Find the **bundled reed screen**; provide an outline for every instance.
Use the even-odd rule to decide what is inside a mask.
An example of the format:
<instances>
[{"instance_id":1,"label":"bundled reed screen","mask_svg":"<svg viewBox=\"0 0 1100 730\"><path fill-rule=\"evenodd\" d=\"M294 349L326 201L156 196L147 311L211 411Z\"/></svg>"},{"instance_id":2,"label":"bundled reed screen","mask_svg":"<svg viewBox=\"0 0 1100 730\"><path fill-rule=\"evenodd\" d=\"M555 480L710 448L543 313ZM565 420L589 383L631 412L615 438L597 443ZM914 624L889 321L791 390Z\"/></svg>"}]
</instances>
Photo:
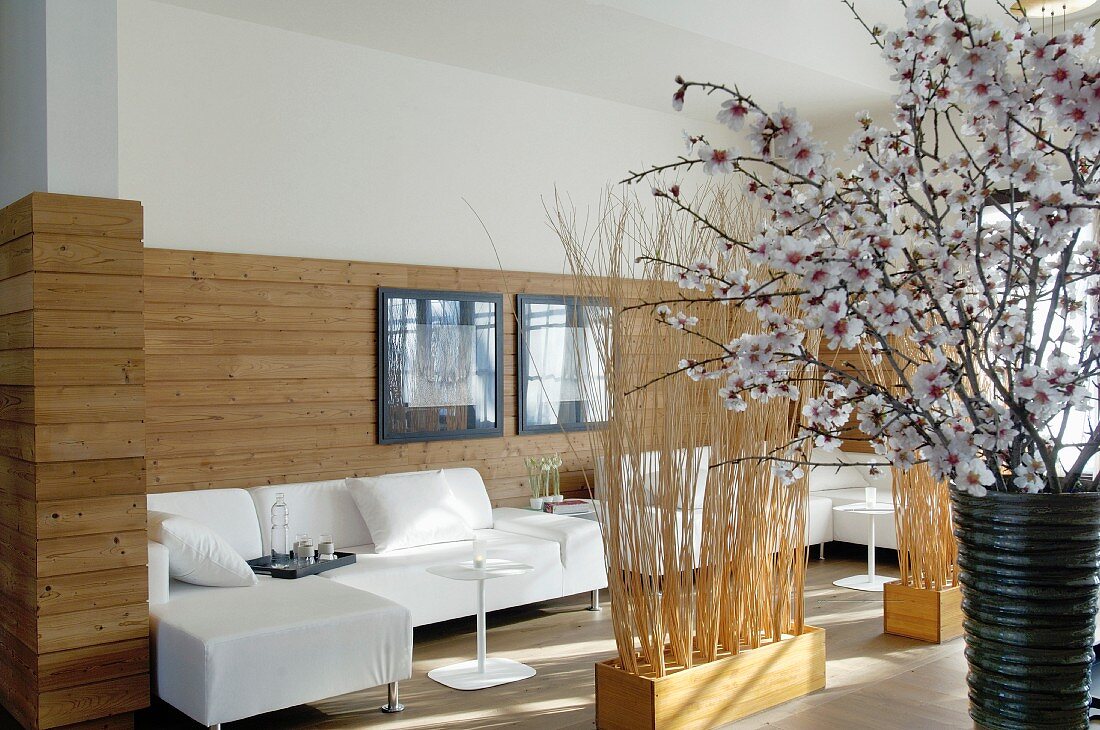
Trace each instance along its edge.
<instances>
[{"instance_id":1,"label":"bundled reed screen","mask_svg":"<svg viewBox=\"0 0 1100 730\"><path fill-rule=\"evenodd\" d=\"M553 223L566 248L580 297L606 301L610 313L590 330L604 367L610 416L607 427L589 432L597 462L595 491L607 558L612 617L621 668L633 674L657 677L803 632L807 479L785 486L773 475L771 463L758 458L796 438L801 404L778 399L763 405L754 400L742 414L726 410L713 381L696 382L682 372L685 361L703 361L721 354L721 343L762 326L755 314L717 303L704 292L681 289L676 282L684 264L716 256L719 244L706 229L669 210L609 194L590 229L579 228L575 213L559 205ZM750 208L721 191L709 191L711 219L721 219L723 229L748 233L755 223ZM699 317L685 332L668 325L669 316L657 310L662 302L686 318ZM657 262L638 263L639 256L656 258Z\"/></svg>"},{"instance_id":2,"label":"bundled reed screen","mask_svg":"<svg viewBox=\"0 0 1100 730\"><path fill-rule=\"evenodd\" d=\"M953 533L949 485L945 482L934 479L926 464L918 464L907 471L893 470L893 495L895 510L895 523L900 571L902 585L923 589L942 590L956 585L957 542Z\"/></svg>"},{"instance_id":3,"label":"bundled reed screen","mask_svg":"<svg viewBox=\"0 0 1100 730\"><path fill-rule=\"evenodd\" d=\"M901 585L919 589L942 590L956 586L957 541L954 535L948 482L934 478L927 464L920 463L906 470L895 468L891 470L895 528L898 551ZM881 361L875 363L863 352L858 354L858 362L853 364L872 376L878 383L892 387L899 393L903 392L895 373ZM911 361L918 361L921 356L910 336L893 338L891 344L895 351Z\"/></svg>"}]
</instances>

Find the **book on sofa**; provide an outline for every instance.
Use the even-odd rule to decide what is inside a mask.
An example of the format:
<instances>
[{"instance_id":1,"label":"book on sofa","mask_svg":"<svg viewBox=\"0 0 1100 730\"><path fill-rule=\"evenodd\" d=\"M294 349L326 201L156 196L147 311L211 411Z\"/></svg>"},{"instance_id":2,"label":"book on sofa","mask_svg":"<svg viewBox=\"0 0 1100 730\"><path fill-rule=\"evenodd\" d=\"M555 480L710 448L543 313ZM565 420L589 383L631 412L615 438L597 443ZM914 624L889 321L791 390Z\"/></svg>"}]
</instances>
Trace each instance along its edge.
<instances>
[{"instance_id":1,"label":"book on sofa","mask_svg":"<svg viewBox=\"0 0 1100 730\"><path fill-rule=\"evenodd\" d=\"M560 502L547 503L543 505L543 510L548 513L562 515L587 513L592 511L592 507L590 501L579 499L568 499Z\"/></svg>"}]
</instances>

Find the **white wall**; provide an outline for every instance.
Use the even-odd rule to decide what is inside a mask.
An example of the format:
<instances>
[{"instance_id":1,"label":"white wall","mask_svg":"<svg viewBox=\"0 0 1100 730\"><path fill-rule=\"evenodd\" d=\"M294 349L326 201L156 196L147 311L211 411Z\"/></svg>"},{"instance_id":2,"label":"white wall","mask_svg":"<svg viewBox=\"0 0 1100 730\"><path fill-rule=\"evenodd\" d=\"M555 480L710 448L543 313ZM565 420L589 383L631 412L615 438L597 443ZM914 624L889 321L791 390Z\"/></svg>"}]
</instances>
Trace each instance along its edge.
<instances>
[{"instance_id":1,"label":"white wall","mask_svg":"<svg viewBox=\"0 0 1100 730\"><path fill-rule=\"evenodd\" d=\"M462 199L467 199L488 225L507 269L559 272L564 268L561 246L546 226L543 197L552 205L555 186L585 206L598 202L601 187L646 162L664 161L681 152L684 118L462 69L143 0L118 0L119 195L144 202L147 246L494 268L497 264L487 238Z\"/></svg>"},{"instance_id":2,"label":"white wall","mask_svg":"<svg viewBox=\"0 0 1100 730\"><path fill-rule=\"evenodd\" d=\"M46 135L46 12L44 3L25 0L0 0L0 206L5 206L33 191L47 189Z\"/></svg>"},{"instance_id":3,"label":"white wall","mask_svg":"<svg viewBox=\"0 0 1100 730\"><path fill-rule=\"evenodd\" d=\"M47 115L48 191L53 192L118 198L118 69L116 36L117 20L116 0L46 0L47 60L46 65Z\"/></svg>"},{"instance_id":4,"label":"white wall","mask_svg":"<svg viewBox=\"0 0 1100 730\"><path fill-rule=\"evenodd\" d=\"M0 0L0 207L35 191L44 191L108 197L118 196L116 0Z\"/></svg>"}]
</instances>

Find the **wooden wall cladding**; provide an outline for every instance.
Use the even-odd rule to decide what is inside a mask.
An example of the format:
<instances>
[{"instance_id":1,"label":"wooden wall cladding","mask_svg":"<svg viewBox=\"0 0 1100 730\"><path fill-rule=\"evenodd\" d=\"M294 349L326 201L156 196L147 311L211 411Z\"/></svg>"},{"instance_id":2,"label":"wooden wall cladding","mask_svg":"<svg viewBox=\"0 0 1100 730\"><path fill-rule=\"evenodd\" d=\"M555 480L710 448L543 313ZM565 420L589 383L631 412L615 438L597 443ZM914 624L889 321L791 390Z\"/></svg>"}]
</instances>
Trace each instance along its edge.
<instances>
[{"instance_id":1,"label":"wooden wall cladding","mask_svg":"<svg viewBox=\"0 0 1100 730\"><path fill-rule=\"evenodd\" d=\"M861 351L846 348L834 350L830 350L823 343L822 348L822 361L839 370L851 373L866 373L869 365L866 354ZM841 449L846 452L874 454L874 450L866 435L858 427L858 419L854 413L848 423L841 437L842 441Z\"/></svg>"},{"instance_id":2,"label":"wooden wall cladding","mask_svg":"<svg viewBox=\"0 0 1100 730\"><path fill-rule=\"evenodd\" d=\"M144 446L143 260L141 204L135 202L35 193L0 211L0 550L0 701L25 728L52 728L90 722L127 726L128 714L149 702Z\"/></svg>"},{"instance_id":3,"label":"wooden wall cladding","mask_svg":"<svg viewBox=\"0 0 1100 730\"><path fill-rule=\"evenodd\" d=\"M150 492L286 483L466 465L480 470L495 506L526 504L528 494L524 456L557 452L563 457L562 484L564 490L584 490L584 471L593 468L589 440L585 433L516 436L516 327L513 296L520 292L551 294L572 292L570 276L170 250L145 250L145 327L148 483ZM464 291L504 292L504 437L393 445L377 445L376 380L377 286Z\"/></svg>"}]
</instances>

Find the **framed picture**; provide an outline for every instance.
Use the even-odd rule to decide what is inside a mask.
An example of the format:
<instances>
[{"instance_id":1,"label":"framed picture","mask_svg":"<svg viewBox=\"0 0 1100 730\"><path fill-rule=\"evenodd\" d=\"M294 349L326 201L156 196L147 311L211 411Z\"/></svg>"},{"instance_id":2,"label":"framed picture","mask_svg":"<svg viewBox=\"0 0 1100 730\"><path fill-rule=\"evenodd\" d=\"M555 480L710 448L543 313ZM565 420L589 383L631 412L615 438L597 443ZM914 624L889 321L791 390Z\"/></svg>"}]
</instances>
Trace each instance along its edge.
<instances>
[{"instance_id":1,"label":"framed picture","mask_svg":"<svg viewBox=\"0 0 1100 730\"><path fill-rule=\"evenodd\" d=\"M498 294L378 288L378 439L381 444L496 436L503 434L503 382L501 363L503 358L502 295Z\"/></svg>"},{"instance_id":2,"label":"framed picture","mask_svg":"<svg viewBox=\"0 0 1100 730\"><path fill-rule=\"evenodd\" d=\"M608 406L602 361L592 329L601 317L610 317L610 308L603 300L584 300L558 295L518 294L517 298L518 340L518 431L522 434L577 430L606 423Z\"/></svg>"}]
</instances>

